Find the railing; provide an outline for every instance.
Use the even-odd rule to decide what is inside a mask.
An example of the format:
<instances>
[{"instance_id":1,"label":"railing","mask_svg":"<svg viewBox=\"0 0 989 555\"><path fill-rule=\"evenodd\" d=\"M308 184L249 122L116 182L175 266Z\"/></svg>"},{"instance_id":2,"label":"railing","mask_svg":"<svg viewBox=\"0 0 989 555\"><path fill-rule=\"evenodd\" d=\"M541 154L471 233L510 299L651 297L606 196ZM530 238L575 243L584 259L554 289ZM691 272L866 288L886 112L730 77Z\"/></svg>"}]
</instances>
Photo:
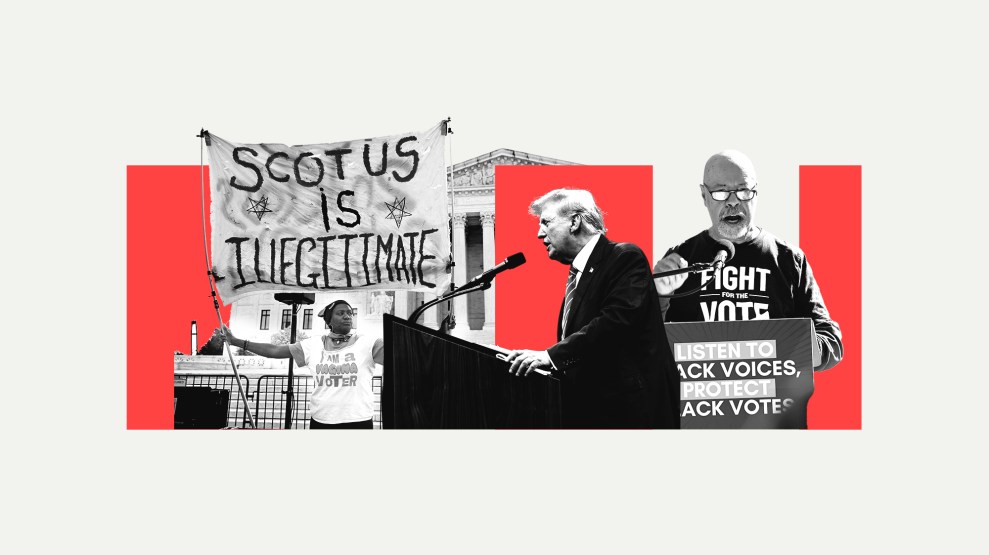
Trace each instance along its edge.
<instances>
[{"instance_id":1,"label":"railing","mask_svg":"<svg viewBox=\"0 0 989 555\"><path fill-rule=\"evenodd\" d=\"M208 387L214 389L225 389L229 391L229 403L227 413L227 427L249 427L247 420L247 413L242 399L237 388L234 376L229 375L207 374L201 375L188 374L181 376L176 376L175 385L190 387ZM250 389L250 382L247 377L241 376L241 383L248 400L254 397Z\"/></svg>"},{"instance_id":2,"label":"railing","mask_svg":"<svg viewBox=\"0 0 989 555\"><path fill-rule=\"evenodd\" d=\"M250 380L245 376L241 377L245 392L249 400L254 399L254 414L259 429L284 429L287 395L288 377L283 375L262 375L256 378L254 388L250 387ZM227 427L249 428L243 402L236 387L233 376L225 375L208 375L185 374L176 376L175 385L206 387L229 390L230 403L228 408ZM291 418L291 429L308 429L310 418L309 404L313 381L309 375L294 376L293 391L293 404ZM374 406L373 423L375 429L381 429L381 406L380 401L382 378L375 375L372 379L372 390Z\"/></svg>"},{"instance_id":3,"label":"railing","mask_svg":"<svg viewBox=\"0 0 989 555\"><path fill-rule=\"evenodd\" d=\"M257 419L257 428L262 429L284 429L287 398L288 377L279 375L266 375L258 377L255 400L255 415ZM297 429L307 429L309 425L309 401L311 393L312 378L308 376L294 376L294 386L290 428Z\"/></svg>"}]
</instances>

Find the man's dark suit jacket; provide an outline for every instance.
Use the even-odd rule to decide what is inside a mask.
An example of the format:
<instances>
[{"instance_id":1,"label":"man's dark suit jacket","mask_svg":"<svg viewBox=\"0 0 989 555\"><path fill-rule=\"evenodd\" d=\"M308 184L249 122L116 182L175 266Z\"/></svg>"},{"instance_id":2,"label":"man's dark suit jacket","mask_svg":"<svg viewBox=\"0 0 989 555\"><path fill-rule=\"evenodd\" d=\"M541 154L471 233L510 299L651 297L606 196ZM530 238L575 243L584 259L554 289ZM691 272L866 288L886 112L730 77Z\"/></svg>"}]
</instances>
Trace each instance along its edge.
<instances>
[{"instance_id":1,"label":"man's dark suit jacket","mask_svg":"<svg viewBox=\"0 0 989 555\"><path fill-rule=\"evenodd\" d=\"M630 243L613 243L602 235L593 249L575 290L566 330L561 329L563 312L562 305L558 322L558 338L565 330L566 338L547 350L562 378L562 420L565 428L679 428L679 378L663 325L663 319L648 260L640 248Z\"/></svg>"}]
</instances>

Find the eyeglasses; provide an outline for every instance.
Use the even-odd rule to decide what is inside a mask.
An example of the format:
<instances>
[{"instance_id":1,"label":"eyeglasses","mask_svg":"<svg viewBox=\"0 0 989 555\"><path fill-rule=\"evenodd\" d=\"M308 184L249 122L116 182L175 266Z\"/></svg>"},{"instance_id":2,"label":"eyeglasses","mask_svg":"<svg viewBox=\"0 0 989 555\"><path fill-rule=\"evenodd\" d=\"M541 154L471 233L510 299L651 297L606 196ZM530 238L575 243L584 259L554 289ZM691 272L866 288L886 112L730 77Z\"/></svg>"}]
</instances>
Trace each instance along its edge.
<instances>
[{"instance_id":1,"label":"eyeglasses","mask_svg":"<svg viewBox=\"0 0 989 555\"><path fill-rule=\"evenodd\" d=\"M726 201L733 193L739 201L748 201L755 197L757 193L757 189L748 189L748 188L731 191L723 190L715 191L711 191L707 186L702 184L706 188L713 199L717 201Z\"/></svg>"}]
</instances>

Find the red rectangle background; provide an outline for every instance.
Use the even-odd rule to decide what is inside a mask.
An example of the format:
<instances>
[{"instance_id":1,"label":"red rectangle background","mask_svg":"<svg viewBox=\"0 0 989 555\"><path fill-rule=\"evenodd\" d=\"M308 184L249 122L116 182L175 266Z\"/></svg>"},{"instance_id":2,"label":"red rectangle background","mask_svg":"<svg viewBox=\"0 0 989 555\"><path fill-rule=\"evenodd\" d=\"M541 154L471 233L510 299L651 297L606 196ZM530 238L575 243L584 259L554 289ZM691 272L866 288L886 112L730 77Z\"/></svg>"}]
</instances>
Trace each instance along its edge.
<instances>
[{"instance_id":1,"label":"red rectangle background","mask_svg":"<svg viewBox=\"0 0 989 555\"><path fill-rule=\"evenodd\" d=\"M198 321L200 347L218 325L210 292L204 252L202 210L198 210L205 194L208 238L209 187L201 188L201 177L208 185L208 167L202 176L199 166L128 166L127 175L127 429L171 429L173 425L173 352L188 352L191 320ZM545 348L553 343L559 306L566 278L566 266L549 260L537 236L537 220L526 212L530 201L553 188L565 187L590 189L604 210L609 239L637 243L649 257L652 252L652 166L500 166L496 168L496 258L498 262L521 249L528 259L525 268L499 276L496 286L496 343L511 348ZM812 429L861 429L861 166L800 166L800 247L805 251L833 318L842 326L845 359L833 369L815 374L815 392L808 409L808 426ZM221 306L221 317L228 322L231 308Z\"/></svg>"},{"instance_id":2,"label":"red rectangle background","mask_svg":"<svg viewBox=\"0 0 989 555\"><path fill-rule=\"evenodd\" d=\"M200 189L200 166L128 166L127 174L127 428L132 429L173 429L173 352L190 352L190 329L192 319L197 321L200 347L207 342L212 332L218 325L209 287L203 237L202 194L206 195L206 233L209 234L209 205L208 168L204 168L205 194ZM229 322L230 307L221 307L221 316Z\"/></svg>"},{"instance_id":3,"label":"red rectangle background","mask_svg":"<svg viewBox=\"0 0 989 555\"><path fill-rule=\"evenodd\" d=\"M808 408L808 427L812 429L861 429L861 360L862 205L862 166L800 166L800 205L799 214L800 246L807 256L832 318L841 326L844 357L837 367L815 374L815 391Z\"/></svg>"}]
</instances>

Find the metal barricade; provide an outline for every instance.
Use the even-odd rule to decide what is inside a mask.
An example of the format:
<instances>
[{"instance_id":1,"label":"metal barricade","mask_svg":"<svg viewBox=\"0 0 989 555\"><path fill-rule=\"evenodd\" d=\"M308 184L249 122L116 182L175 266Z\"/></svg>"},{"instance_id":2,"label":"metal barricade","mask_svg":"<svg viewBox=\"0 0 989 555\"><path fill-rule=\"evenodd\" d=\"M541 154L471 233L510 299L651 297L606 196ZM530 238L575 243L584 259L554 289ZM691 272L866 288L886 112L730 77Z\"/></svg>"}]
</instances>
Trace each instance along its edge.
<instances>
[{"instance_id":1,"label":"metal barricade","mask_svg":"<svg viewBox=\"0 0 989 555\"><path fill-rule=\"evenodd\" d=\"M284 429L285 413L285 406L287 394L287 376L265 375L258 378L256 392L254 396L256 401L255 413L259 429ZM294 398L292 410L292 429L308 429L310 418L309 403L313 385L311 376L294 376ZM382 380L381 376L374 376L372 380L372 392L374 396L374 404L373 425L374 429L381 429L381 405L380 398L381 394Z\"/></svg>"},{"instance_id":2,"label":"metal barricade","mask_svg":"<svg viewBox=\"0 0 989 555\"><path fill-rule=\"evenodd\" d=\"M372 379L372 390L374 401L373 429L382 429L381 403L382 376L374 376Z\"/></svg>"},{"instance_id":3,"label":"metal barricade","mask_svg":"<svg viewBox=\"0 0 989 555\"><path fill-rule=\"evenodd\" d=\"M288 380L288 376L270 375L262 375L258 379L255 397L256 402L255 415L259 429L284 429ZM291 428L296 429L309 429L309 404L312 386L312 377L303 375L294 377L294 389L291 419Z\"/></svg>"},{"instance_id":4,"label":"metal barricade","mask_svg":"<svg viewBox=\"0 0 989 555\"><path fill-rule=\"evenodd\" d=\"M249 386L251 381L245 376L240 376L246 397L255 401L254 414L257 420L257 429L284 429L288 377L278 375L262 375L257 380L254 390ZM230 390L227 420L227 427L249 428L245 407L234 382L235 376L186 374L176 380L175 385L181 385ZM294 397L291 420L293 429L308 429L310 417L309 404L313 386L312 377L298 374L294 379ZM373 376L372 381L372 390L374 407L373 420L373 429L382 429L381 402L382 376Z\"/></svg>"},{"instance_id":5,"label":"metal barricade","mask_svg":"<svg viewBox=\"0 0 989 555\"><path fill-rule=\"evenodd\" d=\"M199 375L189 374L181 377L183 381L176 380L175 385L183 385L189 387L209 387L215 389L225 389L229 391L229 403L227 413L227 427L234 427L249 428L246 409L235 382L235 377L230 375ZM253 395L250 391L250 382L247 377L241 375L241 383L249 400Z\"/></svg>"}]
</instances>

